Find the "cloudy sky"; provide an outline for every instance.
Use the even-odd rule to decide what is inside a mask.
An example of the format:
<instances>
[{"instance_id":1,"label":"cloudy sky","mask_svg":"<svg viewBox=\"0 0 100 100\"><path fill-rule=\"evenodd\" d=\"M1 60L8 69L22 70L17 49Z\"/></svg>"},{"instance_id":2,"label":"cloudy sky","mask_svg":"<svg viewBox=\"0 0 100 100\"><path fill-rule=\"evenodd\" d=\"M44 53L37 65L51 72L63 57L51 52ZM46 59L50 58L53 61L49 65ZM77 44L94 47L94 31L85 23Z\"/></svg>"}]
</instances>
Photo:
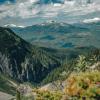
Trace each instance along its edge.
<instances>
[{"instance_id":1,"label":"cloudy sky","mask_svg":"<svg viewBox=\"0 0 100 100\"><path fill-rule=\"evenodd\" d=\"M0 0L0 26L2 26L6 24L14 24L22 26L26 26L39 23L47 22L53 20L61 22L72 23L80 22L84 21L83 22L90 19L93 20L99 20L100 18L100 0L91 0L90 4L89 2L88 4L89 0Z\"/></svg>"}]
</instances>

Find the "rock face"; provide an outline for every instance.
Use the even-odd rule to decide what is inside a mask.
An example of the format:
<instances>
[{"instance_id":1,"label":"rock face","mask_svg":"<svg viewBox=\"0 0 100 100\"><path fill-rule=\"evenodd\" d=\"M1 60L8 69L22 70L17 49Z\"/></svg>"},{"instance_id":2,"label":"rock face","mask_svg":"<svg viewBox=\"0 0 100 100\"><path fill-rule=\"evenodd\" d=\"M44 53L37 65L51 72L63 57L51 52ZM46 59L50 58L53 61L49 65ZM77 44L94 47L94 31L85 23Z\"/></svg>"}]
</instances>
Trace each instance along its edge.
<instances>
[{"instance_id":1,"label":"rock face","mask_svg":"<svg viewBox=\"0 0 100 100\"><path fill-rule=\"evenodd\" d=\"M20 81L26 81L35 82L39 82L53 69L59 66L60 65L59 60L59 58L58 58L52 54L46 51L41 48L39 48L35 46L33 46L28 43L16 35L8 28L4 28L0 27L0 72L6 74L11 77Z\"/></svg>"}]
</instances>

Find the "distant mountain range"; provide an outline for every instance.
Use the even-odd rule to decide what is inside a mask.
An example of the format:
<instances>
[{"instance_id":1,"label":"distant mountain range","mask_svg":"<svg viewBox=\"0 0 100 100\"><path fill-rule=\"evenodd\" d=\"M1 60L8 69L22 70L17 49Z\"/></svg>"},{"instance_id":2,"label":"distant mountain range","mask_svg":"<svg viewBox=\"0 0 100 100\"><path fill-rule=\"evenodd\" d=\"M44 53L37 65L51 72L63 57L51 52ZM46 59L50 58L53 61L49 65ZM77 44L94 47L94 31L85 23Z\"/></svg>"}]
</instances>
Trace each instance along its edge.
<instances>
[{"instance_id":1,"label":"distant mountain range","mask_svg":"<svg viewBox=\"0 0 100 100\"><path fill-rule=\"evenodd\" d=\"M24 28L18 27L11 27L12 30L18 35L27 41L35 45L44 46L44 47L59 48L70 48L75 47L88 46L92 46L100 48L100 44L99 46L100 40L100 33L99 35L100 31L100 22L98 19L98 22L95 18L93 21L92 19L90 23L90 20L86 20L82 23L69 24L65 23L59 23L52 21L47 23L32 25L34 26L22 27Z\"/></svg>"}]
</instances>

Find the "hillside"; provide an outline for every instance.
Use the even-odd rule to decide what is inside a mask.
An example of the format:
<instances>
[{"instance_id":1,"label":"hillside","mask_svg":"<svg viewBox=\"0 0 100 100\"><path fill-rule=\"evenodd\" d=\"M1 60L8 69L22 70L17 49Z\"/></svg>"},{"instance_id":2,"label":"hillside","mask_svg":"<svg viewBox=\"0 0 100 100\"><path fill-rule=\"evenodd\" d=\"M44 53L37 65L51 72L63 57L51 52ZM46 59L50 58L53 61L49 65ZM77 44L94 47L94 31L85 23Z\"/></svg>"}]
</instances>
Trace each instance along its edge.
<instances>
[{"instance_id":1,"label":"hillside","mask_svg":"<svg viewBox=\"0 0 100 100\"><path fill-rule=\"evenodd\" d=\"M26 81L35 82L39 82L53 69L57 67L59 67L60 63L59 61L60 59L61 58L57 57L50 52L50 53L42 49L35 46L33 46L26 42L22 39L16 35L8 28L4 28L0 27L0 72L10 76L11 77L20 81Z\"/></svg>"},{"instance_id":2,"label":"hillside","mask_svg":"<svg viewBox=\"0 0 100 100\"><path fill-rule=\"evenodd\" d=\"M48 86L51 90L51 93L47 92L48 93L51 95L56 96L54 95L59 95L57 98L59 99L58 97L61 97L61 94L58 92L53 94L52 90L55 89L58 91L58 90L62 89L61 82L63 81L70 76L73 72L74 71L80 69L80 71L84 70L79 67L78 69L76 68L77 60L82 57L83 61L81 63L79 59L79 66L80 64L82 65L83 63L86 64L92 65L97 62L100 61L100 49L90 46L88 47L80 46L82 47L63 49L55 49L43 47L39 47L31 44L27 42L14 33L11 29L7 28L0 27L0 85L1 83L0 88L1 94L4 93L8 93L3 95L13 97L10 95L15 95L16 89L21 87L16 84L22 83L25 87L27 87L27 83L31 83L32 86L42 86L45 84L49 84L43 87L44 88L48 88ZM59 82L55 83L58 80L60 80L60 83ZM32 88L30 88L28 89L32 91ZM25 82L26 84L26 86L24 84ZM37 88L36 90L36 91L38 92Z\"/></svg>"},{"instance_id":3,"label":"hillside","mask_svg":"<svg viewBox=\"0 0 100 100\"><path fill-rule=\"evenodd\" d=\"M79 99L83 100L85 98L87 100L99 100L100 98L100 72L96 70L94 71L90 71L75 73L71 74L65 81L58 81L58 82L56 81L55 83L51 83L36 90L34 89L33 91L37 93L36 100L40 99L41 98L42 100L46 99L51 100L56 100L54 99L59 100L81 100Z\"/></svg>"},{"instance_id":4,"label":"hillside","mask_svg":"<svg viewBox=\"0 0 100 100\"><path fill-rule=\"evenodd\" d=\"M27 85L21 86L23 85L19 86L18 90L19 92L18 91L20 98L20 100L82 100L84 99L89 100L93 99L91 100L99 100L100 98L100 62L96 62L98 63L94 63L92 66L88 66L88 68L84 71L81 70L78 72L74 70L69 76L70 77L67 77L63 80L59 80L51 82L43 86L36 88L32 88ZM82 62L81 67L83 68L87 67L85 66L87 65L83 66L84 65ZM21 90L25 91L26 92L22 94ZM26 86L27 90L25 88ZM81 63L81 58L80 61Z\"/></svg>"},{"instance_id":5,"label":"hillside","mask_svg":"<svg viewBox=\"0 0 100 100\"><path fill-rule=\"evenodd\" d=\"M17 88L18 83L10 78L2 74L0 74L0 91L8 94L15 95L16 91L16 86ZM8 92L8 90L9 90L9 91Z\"/></svg>"},{"instance_id":6,"label":"hillside","mask_svg":"<svg viewBox=\"0 0 100 100\"><path fill-rule=\"evenodd\" d=\"M63 49L65 50L59 49L61 50L46 48L42 47L38 47L30 44L22 39L18 36L11 30L8 28L4 28L0 27L0 72L1 72L8 75L13 78L18 80L19 81L23 82L28 81L34 83L40 83L50 72L51 74L53 70L59 67L63 70L63 69L64 68L60 67L62 63L67 61L68 65L66 69L70 67L70 68L74 68L69 66L71 66L71 64L72 60L76 59L78 56L79 55L83 54L86 55L92 55L96 53L97 51L97 55L99 53L99 49L97 49L93 47L83 47L68 49ZM49 80L52 81L52 80L53 79Z\"/></svg>"}]
</instances>

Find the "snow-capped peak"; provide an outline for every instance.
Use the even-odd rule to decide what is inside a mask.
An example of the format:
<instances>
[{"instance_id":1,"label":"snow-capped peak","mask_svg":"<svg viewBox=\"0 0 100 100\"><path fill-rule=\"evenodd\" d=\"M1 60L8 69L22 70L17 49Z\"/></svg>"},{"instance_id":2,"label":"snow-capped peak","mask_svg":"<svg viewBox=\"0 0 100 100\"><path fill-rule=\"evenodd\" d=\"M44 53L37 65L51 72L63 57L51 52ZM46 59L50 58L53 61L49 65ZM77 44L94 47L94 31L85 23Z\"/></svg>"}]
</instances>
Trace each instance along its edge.
<instances>
[{"instance_id":1,"label":"snow-capped peak","mask_svg":"<svg viewBox=\"0 0 100 100\"><path fill-rule=\"evenodd\" d=\"M18 26L14 24L7 24L3 26L6 27L17 27L24 28L26 26L19 26L21 25Z\"/></svg>"}]
</instances>

